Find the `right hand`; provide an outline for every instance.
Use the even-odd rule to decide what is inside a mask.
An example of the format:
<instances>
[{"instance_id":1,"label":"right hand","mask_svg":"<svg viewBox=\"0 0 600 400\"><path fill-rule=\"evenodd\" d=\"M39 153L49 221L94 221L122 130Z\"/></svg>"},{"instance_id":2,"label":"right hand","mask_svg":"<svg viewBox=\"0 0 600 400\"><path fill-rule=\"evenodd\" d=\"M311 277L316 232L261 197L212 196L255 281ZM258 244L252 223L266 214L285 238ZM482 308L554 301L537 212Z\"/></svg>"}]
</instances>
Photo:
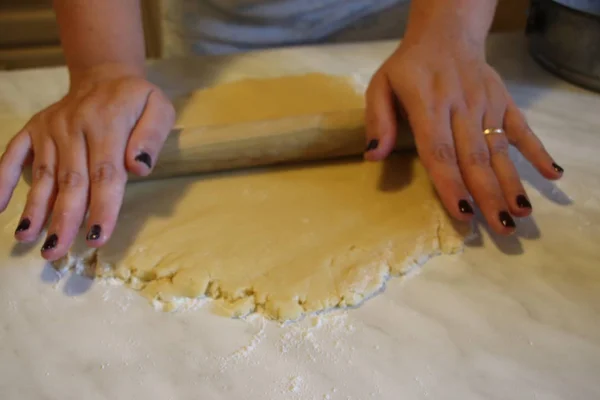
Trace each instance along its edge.
<instances>
[{"instance_id":1,"label":"right hand","mask_svg":"<svg viewBox=\"0 0 600 400\"><path fill-rule=\"evenodd\" d=\"M33 116L20 132L13 137L0 161L0 212L5 210L26 164L32 159L32 185L15 235L18 241L31 242L38 238L48 219L52 215L42 253L43 258L51 261L56 260L67 254L83 222L87 211L87 244L92 247L99 247L106 243L114 230L123 199L128 172L142 176L150 174L175 119L174 108L162 91L142 77L118 66L93 69L72 85L65 97Z\"/></svg>"}]
</instances>

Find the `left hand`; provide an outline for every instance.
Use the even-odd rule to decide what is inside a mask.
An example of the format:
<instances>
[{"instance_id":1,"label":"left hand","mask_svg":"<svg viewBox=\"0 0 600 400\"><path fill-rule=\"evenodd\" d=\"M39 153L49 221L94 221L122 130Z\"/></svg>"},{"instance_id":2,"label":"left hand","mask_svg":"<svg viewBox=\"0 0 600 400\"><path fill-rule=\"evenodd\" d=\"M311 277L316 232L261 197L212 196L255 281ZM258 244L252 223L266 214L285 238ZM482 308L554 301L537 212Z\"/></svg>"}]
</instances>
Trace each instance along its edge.
<instances>
[{"instance_id":1,"label":"left hand","mask_svg":"<svg viewBox=\"0 0 600 400\"><path fill-rule=\"evenodd\" d=\"M442 201L451 216L464 221L472 219L471 197L481 210L491 228L499 234L511 234L516 226L512 216L523 217L532 213L531 205L516 169L508 154L509 143L513 145L548 179L560 179L563 171L553 160L531 129L497 73L486 61L483 46L472 45L465 41L448 40L438 37L425 37L403 42L374 75L367 90L367 140L369 146L364 158L372 161L384 159L394 148L397 131L397 113L405 113L412 130L420 159L427 170ZM501 128L506 133L483 135L484 130Z\"/></svg>"}]
</instances>

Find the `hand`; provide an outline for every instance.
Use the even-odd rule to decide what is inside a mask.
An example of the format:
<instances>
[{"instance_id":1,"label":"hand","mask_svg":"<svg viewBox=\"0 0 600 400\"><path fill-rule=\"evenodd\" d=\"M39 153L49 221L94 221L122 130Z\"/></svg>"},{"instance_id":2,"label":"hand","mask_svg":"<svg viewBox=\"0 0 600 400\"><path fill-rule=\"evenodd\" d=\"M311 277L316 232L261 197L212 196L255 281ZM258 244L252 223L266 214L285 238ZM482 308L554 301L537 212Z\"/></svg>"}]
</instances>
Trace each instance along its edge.
<instances>
[{"instance_id":1,"label":"hand","mask_svg":"<svg viewBox=\"0 0 600 400\"><path fill-rule=\"evenodd\" d=\"M511 234L516 227L512 216L523 217L531 214L531 206L516 169L508 155L509 143L515 146L546 179L559 179L564 171L556 164L532 131L495 70L486 63L483 47L452 41L425 39L403 42L374 75L367 90L367 139L369 143L365 158L369 160L381 160L391 152L395 144L398 112L406 114L414 136L420 159L427 170L446 209L456 219L466 221L473 217L471 198L476 202L492 229L501 234ZM506 134L483 135L484 129L503 128Z\"/></svg>"},{"instance_id":2,"label":"hand","mask_svg":"<svg viewBox=\"0 0 600 400\"><path fill-rule=\"evenodd\" d=\"M43 258L55 260L65 255L73 242L88 210L87 226L89 246L99 247L108 240L114 229L123 198L128 172L143 176L150 173L174 121L174 108L161 90L141 77L115 66L90 71L73 86L64 98L35 115L11 141L0 161L0 213L6 208L28 158L32 160L32 184L22 216L15 235L19 241L28 242L36 240L51 214L47 237L42 249Z\"/></svg>"}]
</instances>

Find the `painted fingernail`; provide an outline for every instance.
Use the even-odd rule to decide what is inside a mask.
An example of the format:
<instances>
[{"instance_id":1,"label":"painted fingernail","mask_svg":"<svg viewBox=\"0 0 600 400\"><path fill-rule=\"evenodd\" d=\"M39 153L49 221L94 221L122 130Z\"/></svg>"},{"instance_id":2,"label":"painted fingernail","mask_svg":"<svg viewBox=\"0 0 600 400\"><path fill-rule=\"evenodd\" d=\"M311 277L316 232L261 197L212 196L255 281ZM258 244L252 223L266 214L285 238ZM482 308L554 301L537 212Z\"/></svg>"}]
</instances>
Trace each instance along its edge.
<instances>
[{"instance_id":1,"label":"painted fingernail","mask_svg":"<svg viewBox=\"0 0 600 400\"><path fill-rule=\"evenodd\" d=\"M553 162L552 165L555 171L559 173L563 173L564 171L564 169L560 166L557 164Z\"/></svg>"},{"instance_id":2,"label":"painted fingernail","mask_svg":"<svg viewBox=\"0 0 600 400\"><path fill-rule=\"evenodd\" d=\"M474 214L474 211L468 201L463 199L458 202L458 206L461 213L466 214Z\"/></svg>"},{"instance_id":3,"label":"painted fingernail","mask_svg":"<svg viewBox=\"0 0 600 400\"><path fill-rule=\"evenodd\" d=\"M96 224L91 227L86 238L86 240L90 241L94 241L99 239L102 231L101 226Z\"/></svg>"},{"instance_id":4,"label":"painted fingernail","mask_svg":"<svg viewBox=\"0 0 600 400\"><path fill-rule=\"evenodd\" d=\"M507 211L501 211L499 214L499 219L503 226L511 228L515 228L516 226L515 222L511 216Z\"/></svg>"},{"instance_id":5,"label":"painted fingernail","mask_svg":"<svg viewBox=\"0 0 600 400\"><path fill-rule=\"evenodd\" d=\"M518 195L516 198L516 203L519 208L527 208L531 209L533 207L532 206L530 202L525 195Z\"/></svg>"},{"instance_id":6,"label":"painted fingernail","mask_svg":"<svg viewBox=\"0 0 600 400\"><path fill-rule=\"evenodd\" d=\"M17 233L25 231L29 229L31 225L31 221L27 218L21 220L16 229L15 233Z\"/></svg>"},{"instance_id":7,"label":"painted fingernail","mask_svg":"<svg viewBox=\"0 0 600 400\"><path fill-rule=\"evenodd\" d=\"M367 152L375 149L378 147L379 141L378 139L373 139L371 140L370 140L367 146L366 150Z\"/></svg>"},{"instance_id":8,"label":"painted fingernail","mask_svg":"<svg viewBox=\"0 0 600 400\"><path fill-rule=\"evenodd\" d=\"M42 247L42 252L50 250L56 247L58 242L58 237L56 234L52 234L47 238Z\"/></svg>"},{"instance_id":9,"label":"painted fingernail","mask_svg":"<svg viewBox=\"0 0 600 400\"><path fill-rule=\"evenodd\" d=\"M148 153L144 152L141 152L140 154L135 157L135 161L140 162L144 164L149 168L152 168L152 161L151 157Z\"/></svg>"}]
</instances>

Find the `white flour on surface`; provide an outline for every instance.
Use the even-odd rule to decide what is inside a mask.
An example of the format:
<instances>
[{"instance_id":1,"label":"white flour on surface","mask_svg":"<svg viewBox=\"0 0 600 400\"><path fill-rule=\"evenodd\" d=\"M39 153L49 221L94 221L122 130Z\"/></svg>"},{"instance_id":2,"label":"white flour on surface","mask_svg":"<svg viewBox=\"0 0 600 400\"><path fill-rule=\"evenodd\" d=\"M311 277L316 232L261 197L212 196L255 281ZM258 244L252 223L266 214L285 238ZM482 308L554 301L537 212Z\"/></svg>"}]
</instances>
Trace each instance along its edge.
<instances>
[{"instance_id":1,"label":"white flour on surface","mask_svg":"<svg viewBox=\"0 0 600 400\"><path fill-rule=\"evenodd\" d=\"M219 365L219 369L222 373L229 368L231 364L243 362L250 363L253 361L249 358L255 351L259 344L265 339L266 335L265 329L266 325L266 319L255 315L248 318L247 322L254 328L256 332L247 344L237 349L230 354L224 357L221 357L218 361Z\"/></svg>"},{"instance_id":2,"label":"white flour on surface","mask_svg":"<svg viewBox=\"0 0 600 400\"><path fill-rule=\"evenodd\" d=\"M298 366L307 365L321 366L325 363L337 371L343 371L353 366L355 356L352 338L357 330L356 326L349 318L347 311L343 310L306 318L302 321L294 324L278 325L271 323L263 316L251 315L241 322L247 324L251 331L246 342L223 356L209 357L208 364L214 363L219 366L210 379L217 379L221 376L232 376L238 374L250 374L255 370L262 370L269 367L272 362L285 364L290 371L285 377L280 375L265 388L268 393L257 393L262 398L305 400L303 399L337 399L338 388L331 388L324 392L315 390L318 386L313 380L319 378L310 367L308 370Z\"/></svg>"}]
</instances>

